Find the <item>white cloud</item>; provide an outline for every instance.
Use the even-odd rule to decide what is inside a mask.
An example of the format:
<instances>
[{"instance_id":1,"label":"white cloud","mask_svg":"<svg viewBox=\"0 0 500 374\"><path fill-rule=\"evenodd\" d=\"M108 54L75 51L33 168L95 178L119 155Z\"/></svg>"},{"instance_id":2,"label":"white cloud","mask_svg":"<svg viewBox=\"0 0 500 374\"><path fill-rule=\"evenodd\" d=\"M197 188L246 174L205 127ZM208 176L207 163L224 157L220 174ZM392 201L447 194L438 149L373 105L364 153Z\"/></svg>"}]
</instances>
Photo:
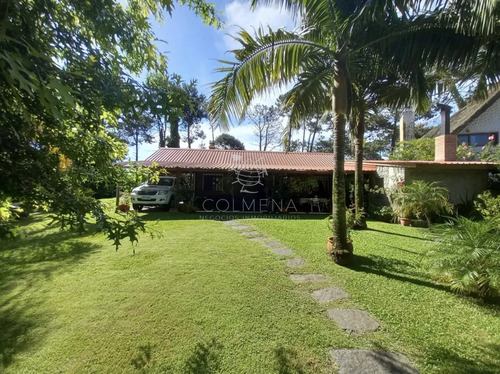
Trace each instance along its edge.
<instances>
[{"instance_id":1,"label":"white cloud","mask_svg":"<svg viewBox=\"0 0 500 374\"><path fill-rule=\"evenodd\" d=\"M291 14L277 6L265 6L259 5L252 11L248 2L236 0L226 5L225 10L226 22L225 34L223 39L224 45L224 50L230 50L238 47L238 43L228 35L236 35L240 28L247 30L257 29L261 26L265 27L269 26L273 29L284 28L292 31L297 26L297 22L293 19Z\"/></svg>"}]
</instances>

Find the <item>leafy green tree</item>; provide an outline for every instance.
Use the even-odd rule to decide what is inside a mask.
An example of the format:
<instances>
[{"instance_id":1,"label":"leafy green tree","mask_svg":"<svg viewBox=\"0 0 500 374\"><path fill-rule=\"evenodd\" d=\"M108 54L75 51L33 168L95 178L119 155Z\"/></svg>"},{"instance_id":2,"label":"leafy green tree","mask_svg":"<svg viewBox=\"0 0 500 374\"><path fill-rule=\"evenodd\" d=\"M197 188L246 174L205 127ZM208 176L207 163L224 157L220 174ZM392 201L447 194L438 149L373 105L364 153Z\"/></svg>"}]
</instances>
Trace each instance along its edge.
<instances>
[{"instance_id":1,"label":"leafy green tree","mask_svg":"<svg viewBox=\"0 0 500 374\"><path fill-rule=\"evenodd\" d=\"M130 84L127 91L128 95L127 107L124 111L123 114L119 116L117 124L117 130L119 137L127 141L129 145L135 147L135 161L138 161L138 151L139 145L145 142L148 143L152 143L154 139L152 132L154 122L154 118L146 104L146 93L142 87L134 84Z\"/></svg>"},{"instance_id":2,"label":"leafy green tree","mask_svg":"<svg viewBox=\"0 0 500 374\"><path fill-rule=\"evenodd\" d=\"M226 133L219 135L215 140L215 145L220 148L224 149L233 150L245 150L244 144L233 136Z\"/></svg>"},{"instance_id":3,"label":"leafy green tree","mask_svg":"<svg viewBox=\"0 0 500 374\"><path fill-rule=\"evenodd\" d=\"M388 157L392 160L411 160L430 161L434 160L435 146L435 138L421 138L419 139L414 139L410 141L406 141L400 142L393 153Z\"/></svg>"},{"instance_id":4,"label":"leafy green tree","mask_svg":"<svg viewBox=\"0 0 500 374\"><path fill-rule=\"evenodd\" d=\"M253 132L256 137L258 137L259 151L267 151L268 147L272 147L280 143L282 129L281 126L281 114L279 109L275 106L269 106L258 104L250 109L246 117L253 126Z\"/></svg>"},{"instance_id":5,"label":"leafy green tree","mask_svg":"<svg viewBox=\"0 0 500 374\"><path fill-rule=\"evenodd\" d=\"M124 95L127 89L127 76L140 73L144 69L164 69L165 57L158 53L149 17L161 18L164 11L169 13L174 9L171 0L149 1L131 1L124 5L120 1L108 0L84 1L80 0L56 1L5 0L0 3L0 172L0 193L33 207L39 206L76 217L79 223L83 222L84 216L99 205L87 203L94 192L84 186L100 184L113 185L127 175L112 162L125 158L126 145L114 135L118 116L128 109ZM218 23L213 7L200 0L189 0L184 2L210 23Z\"/></svg>"},{"instance_id":6,"label":"leafy green tree","mask_svg":"<svg viewBox=\"0 0 500 374\"><path fill-rule=\"evenodd\" d=\"M186 136L184 140L188 143L188 148L191 148L192 143L199 138L204 139L205 135L200 126L200 122L204 119L208 118L208 114L206 108L206 96L198 92L196 80L192 80L189 84L184 84L183 88L187 95L187 101L184 105L183 113L181 117L183 130L186 131Z\"/></svg>"},{"instance_id":7,"label":"leafy green tree","mask_svg":"<svg viewBox=\"0 0 500 374\"><path fill-rule=\"evenodd\" d=\"M155 117L155 123L158 133L159 147L169 147L180 148L180 143L179 125L186 106L190 104L187 90L183 86L182 78L176 74L169 75L165 72L158 72L147 75L146 79L145 88L148 93L147 101L150 111Z\"/></svg>"}]
</instances>

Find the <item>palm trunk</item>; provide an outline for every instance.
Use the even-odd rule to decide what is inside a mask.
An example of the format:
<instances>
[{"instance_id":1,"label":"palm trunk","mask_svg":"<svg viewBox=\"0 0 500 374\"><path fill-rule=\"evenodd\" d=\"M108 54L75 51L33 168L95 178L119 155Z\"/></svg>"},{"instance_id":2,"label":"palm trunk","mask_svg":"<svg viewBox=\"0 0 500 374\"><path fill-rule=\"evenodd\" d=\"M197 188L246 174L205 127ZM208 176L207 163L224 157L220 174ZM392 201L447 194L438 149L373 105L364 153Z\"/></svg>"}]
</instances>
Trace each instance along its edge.
<instances>
[{"instance_id":1,"label":"palm trunk","mask_svg":"<svg viewBox=\"0 0 500 374\"><path fill-rule=\"evenodd\" d=\"M289 123L288 132L288 137L287 141L286 150L288 152L290 151L291 147L292 128L290 124Z\"/></svg>"},{"instance_id":2,"label":"palm trunk","mask_svg":"<svg viewBox=\"0 0 500 374\"><path fill-rule=\"evenodd\" d=\"M355 197L355 205L356 229L366 229L367 227L364 215L364 182L362 166L363 166L363 146L365 127L365 111L364 104L360 103L358 117L355 122L356 125L354 129L355 135L355 191L354 189Z\"/></svg>"},{"instance_id":3,"label":"palm trunk","mask_svg":"<svg viewBox=\"0 0 500 374\"><path fill-rule=\"evenodd\" d=\"M347 249L346 204L345 189L344 166L344 150L345 144L344 136L346 120L345 114L334 113L334 118L333 133L334 143L333 147L334 155L333 186L332 199L333 231L333 248L337 250Z\"/></svg>"},{"instance_id":4,"label":"palm trunk","mask_svg":"<svg viewBox=\"0 0 500 374\"><path fill-rule=\"evenodd\" d=\"M333 180L332 203L333 228L332 232L333 238L333 247L334 251L348 251L347 238L345 185L344 164L345 136L346 115L348 108L348 90L347 75L345 69L337 69L335 82L334 82L332 103L334 115L333 128L333 138L334 142L333 147L334 157Z\"/></svg>"}]
</instances>

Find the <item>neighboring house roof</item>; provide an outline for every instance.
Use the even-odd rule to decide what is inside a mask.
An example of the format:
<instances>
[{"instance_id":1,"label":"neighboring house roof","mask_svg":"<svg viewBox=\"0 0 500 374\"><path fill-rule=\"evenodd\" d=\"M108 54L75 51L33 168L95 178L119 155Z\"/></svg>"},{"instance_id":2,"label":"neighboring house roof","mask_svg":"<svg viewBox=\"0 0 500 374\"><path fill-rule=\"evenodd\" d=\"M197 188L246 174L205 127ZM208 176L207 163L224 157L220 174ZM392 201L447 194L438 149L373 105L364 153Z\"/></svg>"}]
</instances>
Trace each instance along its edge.
<instances>
[{"instance_id":1,"label":"neighboring house roof","mask_svg":"<svg viewBox=\"0 0 500 374\"><path fill-rule=\"evenodd\" d=\"M472 102L463 108L453 115L450 119L450 130L452 134L459 134L468 125L482 114L493 104L500 98L500 88L499 88L490 92L488 98L482 101L478 102ZM436 126L423 136L426 137L435 137L440 135L440 126Z\"/></svg>"},{"instance_id":2,"label":"neighboring house roof","mask_svg":"<svg viewBox=\"0 0 500 374\"><path fill-rule=\"evenodd\" d=\"M408 168L433 168L462 169L487 169L485 170L494 169L500 165L497 163L491 162L469 161L424 161L402 160L376 160L374 161L365 161L366 165L385 166L394 166Z\"/></svg>"},{"instance_id":3,"label":"neighboring house roof","mask_svg":"<svg viewBox=\"0 0 500 374\"><path fill-rule=\"evenodd\" d=\"M249 151L239 150L199 149L174 148L160 148L142 163L147 165L155 162L168 169L201 170L256 170L303 172L332 172L334 160L332 153L312 153L278 152ZM345 172L354 172L354 161L345 161ZM363 165L363 172L372 172L376 171L376 165Z\"/></svg>"}]
</instances>

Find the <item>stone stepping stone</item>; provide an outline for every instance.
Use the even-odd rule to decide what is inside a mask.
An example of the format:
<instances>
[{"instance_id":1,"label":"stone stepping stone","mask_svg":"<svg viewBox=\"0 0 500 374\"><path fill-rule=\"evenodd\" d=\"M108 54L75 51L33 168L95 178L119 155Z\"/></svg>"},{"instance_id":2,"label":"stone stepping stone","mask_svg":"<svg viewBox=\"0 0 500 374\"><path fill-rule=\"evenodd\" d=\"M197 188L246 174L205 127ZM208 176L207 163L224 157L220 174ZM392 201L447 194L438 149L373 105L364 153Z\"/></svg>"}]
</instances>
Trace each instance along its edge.
<instances>
[{"instance_id":1,"label":"stone stepping stone","mask_svg":"<svg viewBox=\"0 0 500 374\"><path fill-rule=\"evenodd\" d=\"M233 229L240 231L246 230L250 229L250 227L242 225L231 225L233 226L229 226Z\"/></svg>"},{"instance_id":2,"label":"stone stepping stone","mask_svg":"<svg viewBox=\"0 0 500 374\"><path fill-rule=\"evenodd\" d=\"M257 231L247 231L245 232L241 232L240 234L244 236L255 236L261 234Z\"/></svg>"},{"instance_id":3,"label":"stone stepping stone","mask_svg":"<svg viewBox=\"0 0 500 374\"><path fill-rule=\"evenodd\" d=\"M372 318L368 313L362 310L356 309L328 309L328 313L329 317L333 319L337 323L341 329L350 334L360 334L377 331L379 327L379 323Z\"/></svg>"},{"instance_id":4,"label":"stone stepping stone","mask_svg":"<svg viewBox=\"0 0 500 374\"><path fill-rule=\"evenodd\" d=\"M275 254L282 256L284 256L293 255L294 253L291 249L284 247L270 247L269 250Z\"/></svg>"},{"instance_id":5,"label":"stone stepping stone","mask_svg":"<svg viewBox=\"0 0 500 374\"><path fill-rule=\"evenodd\" d=\"M258 242L262 244L266 241L266 238L262 237L254 237L249 239L251 241Z\"/></svg>"},{"instance_id":6,"label":"stone stepping stone","mask_svg":"<svg viewBox=\"0 0 500 374\"><path fill-rule=\"evenodd\" d=\"M324 282L328 281L328 279L325 275L319 274L293 274L295 275L290 275L290 278L293 282L298 283L317 283Z\"/></svg>"},{"instance_id":7,"label":"stone stepping stone","mask_svg":"<svg viewBox=\"0 0 500 374\"><path fill-rule=\"evenodd\" d=\"M307 264L306 260L302 258L298 257L296 258L295 258L284 260L286 266L293 268L301 268L306 266Z\"/></svg>"},{"instance_id":8,"label":"stone stepping stone","mask_svg":"<svg viewBox=\"0 0 500 374\"><path fill-rule=\"evenodd\" d=\"M274 241L266 241L265 244L266 246L271 247L283 247L283 246L280 242Z\"/></svg>"},{"instance_id":9,"label":"stone stepping stone","mask_svg":"<svg viewBox=\"0 0 500 374\"><path fill-rule=\"evenodd\" d=\"M406 356L402 354L384 351L363 350L349 349L330 350L331 356L335 359L336 363L339 368L339 374L419 374L419 371L414 367Z\"/></svg>"},{"instance_id":10,"label":"stone stepping stone","mask_svg":"<svg viewBox=\"0 0 500 374\"><path fill-rule=\"evenodd\" d=\"M329 287L331 288L326 288L317 290L313 292L312 292L311 296L317 301L320 303L325 303L338 300L349 297L348 293L342 289L338 287Z\"/></svg>"},{"instance_id":11,"label":"stone stepping stone","mask_svg":"<svg viewBox=\"0 0 500 374\"><path fill-rule=\"evenodd\" d=\"M235 226L240 225L240 223L236 221L224 221L223 223L228 226Z\"/></svg>"}]
</instances>

